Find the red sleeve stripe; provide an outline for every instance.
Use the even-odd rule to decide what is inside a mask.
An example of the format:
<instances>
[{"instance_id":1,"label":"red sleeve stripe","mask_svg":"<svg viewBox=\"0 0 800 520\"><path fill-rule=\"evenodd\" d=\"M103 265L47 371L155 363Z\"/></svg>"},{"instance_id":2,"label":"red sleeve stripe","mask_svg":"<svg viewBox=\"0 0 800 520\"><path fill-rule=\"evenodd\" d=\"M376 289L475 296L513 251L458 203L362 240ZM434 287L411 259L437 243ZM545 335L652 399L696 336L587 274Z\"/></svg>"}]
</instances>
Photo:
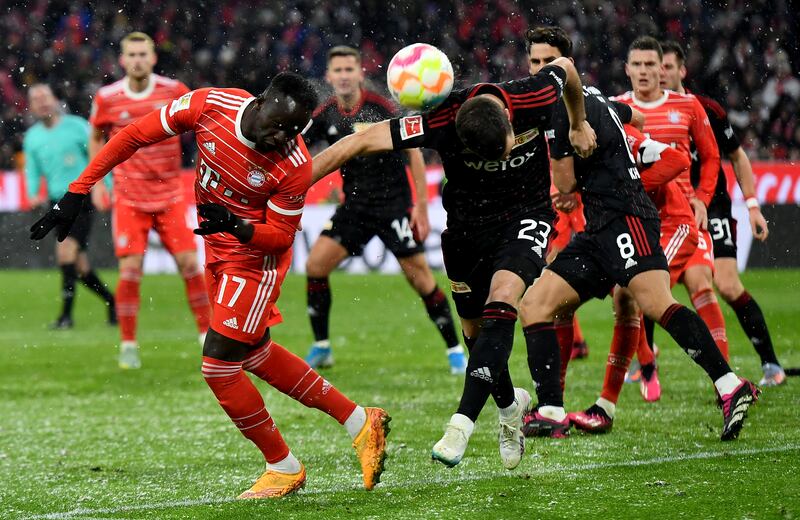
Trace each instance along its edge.
<instances>
[{"instance_id":1,"label":"red sleeve stripe","mask_svg":"<svg viewBox=\"0 0 800 520\"><path fill-rule=\"evenodd\" d=\"M549 93L555 90L551 84L539 90L533 92L517 93L509 93L510 98L524 98L530 96L535 96L544 95Z\"/></svg>"},{"instance_id":2,"label":"red sleeve stripe","mask_svg":"<svg viewBox=\"0 0 800 520\"><path fill-rule=\"evenodd\" d=\"M454 105L452 106L441 110L435 115L431 117L428 121L429 125L433 124L438 123L443 120L449 120L454 114L461 105Z\"/></svg>"},{"instance_id":3,"label":"red sleeve stripe","mask_svg":"<svg viewBox=\"0 0 800 520\"><path fill-rule=\"evenodd\" d=\"M554 94L550 97L542 100L538 102L518 104L515 104L513 108L516 109L527 109L545 106L555 103L558 99Z\"/></svg>"}]
</instances>

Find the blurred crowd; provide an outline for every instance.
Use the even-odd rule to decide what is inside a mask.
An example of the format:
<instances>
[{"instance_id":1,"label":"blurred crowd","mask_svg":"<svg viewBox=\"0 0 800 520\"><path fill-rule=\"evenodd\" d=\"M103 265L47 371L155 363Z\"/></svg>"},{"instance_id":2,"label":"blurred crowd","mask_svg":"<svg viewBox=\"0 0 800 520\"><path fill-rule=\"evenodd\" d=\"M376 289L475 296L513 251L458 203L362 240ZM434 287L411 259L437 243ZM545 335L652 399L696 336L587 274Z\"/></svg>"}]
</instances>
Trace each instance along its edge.
<instances>
[{"instance_id":1,"label":"blurred crowd","mask_svg":"<svg viewBox=\"0 0 800 520\"><path fill-rule=\"evenodd\" d=\"M506 79L527 74L524 33L530 26L558 23L570 33L576 46L576 63L586 81L613 95L630 89L623 67L628 43L642 33L680 41L688 49L686 86L722 102L752 159L800 160L800 126L798 120L800 93L797 13L788 0L736 0L715 2L655 0L514 1L414 0L285 0L281 2L150 0L146 2L117 2L70 0L28 0L27 4L14 3L0 12L0 86L2 134L0 145L0 168L12 168L14 154L20 149L22 132L32 123L26 111L26 85L49 81L70 112L88 117L92 95L99 87L123 76L117 63L119 39L132 30L142 30L155 38L159 59L156 72L183 80L191 89L209 85L243 87L257 94L276 71L295 70L318 79L322 90L326 50L334 45L349 44L362 48L364 65L373 88L384 91L384 65L399 48L417 41L433 43L452 59L458 84Z\"/></svg>"}]
</instances>

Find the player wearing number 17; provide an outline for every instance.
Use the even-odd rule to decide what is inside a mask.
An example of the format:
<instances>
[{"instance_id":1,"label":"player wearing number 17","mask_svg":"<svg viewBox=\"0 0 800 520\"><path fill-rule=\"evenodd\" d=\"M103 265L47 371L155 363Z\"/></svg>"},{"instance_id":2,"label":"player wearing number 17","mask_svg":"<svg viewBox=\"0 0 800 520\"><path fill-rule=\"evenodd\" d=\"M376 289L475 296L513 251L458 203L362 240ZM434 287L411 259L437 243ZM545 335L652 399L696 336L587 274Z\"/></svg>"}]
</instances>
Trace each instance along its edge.
<instances>
[{"instance_id":1,"label":"player wearing number 17","mask_svg":"<svg viewBox=\"0 0 800 520\"><path fill-rule=\"evenodd\" d=\"M551 110L563 93L572 130L571 141L583 156L591 153L595 143L594 130L586 123L579 76L571 61L560 58L530 77L496 84L480 84L452 92L437 109L420 115L394 118L344 138L315 157L313 167L315 180L358 155L418 147L429 147L439 151L447 180L443 192L443 204L447 214L447 228L440 238L444 261L467 347L470 351L464 390L457 413L450 419L445 435L433 448L431 457L451 467L459 463L464 454L477 417L491 394L500 410L499 452L503 465L510 469L518 466L525 445L520 426L531 399L526 391L514 388L506 365L511 352L519 300L544 268L553 215L550 198L550 178L547 147L543 134L549 126Z\"/></svg>"},{"instance_id":2,"label":"player wearing number 17","mask_svg":"<svg viewBox=\"0 0 800 520\"><path fill-rule=\"evenodd\" d=\"M244 372L248 371L299 402L329 414L348 429L360 461L366 489L373 489L383 469L388 418L384 410L357 406L296 356L271 339L269 328L282 320L275 303L291 261L291 248L304 206L305 195L311 183L311 159L299 132L308 125L317 100L312 86L301 76L285 72L276 76L265 91L256 97L238 88L205 88L190 92L129 125L110 140L52 210L31 227L31 239L41 239L56 226L60 241L65 237L91 187L115 166L132 155L137 149L184 132L194 131L199 151L195 195L202 221L195 233L204 235L206 247L206 280L212 307L211 325L203 348L202 374L221 405L239 430L261 450L267 463L266 473L239 498L281 497L305 485L305 468L292 454L264 405L261 395Z\"/></svg>"}]
</instances>

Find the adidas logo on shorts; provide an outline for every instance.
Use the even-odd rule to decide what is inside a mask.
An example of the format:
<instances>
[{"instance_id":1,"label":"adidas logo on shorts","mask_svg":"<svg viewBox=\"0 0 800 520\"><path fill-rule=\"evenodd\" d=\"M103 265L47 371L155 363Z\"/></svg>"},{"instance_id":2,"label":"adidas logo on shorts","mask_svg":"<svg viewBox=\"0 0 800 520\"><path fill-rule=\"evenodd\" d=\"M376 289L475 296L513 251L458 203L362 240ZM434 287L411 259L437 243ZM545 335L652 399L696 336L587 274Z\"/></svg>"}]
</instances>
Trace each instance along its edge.
<instances>
[{"instance_id":1,"label":"adidas logo on shorts","mask_svg":"<svg viewBox=\"0 0 800 520\"><path fill-rule=\"evenodd\" d=\"M489 369L486 367L482 367L471 371L470 376L474 377L479 378L488 382L493 382Z\"/></svg>"},{"instance_id":2,"label":"adidas logo on shorts","mask_svg":"<svg viewBox=\"0 0 800 520\"><path fill-rule=\"evenodd\" d=\"M236 317L235 316L233 317L223 321L223 325L224 325L233 329L238 329L238 325Z\"/></svg>"},{"instance_id":3,"label":"adidas logo on shorts","mask_svg":"<svg viewBox=\"0 0 800 520\"><path fill-rule=\"evenodd\" d=\"M637 262L631 258L628 258L626 262L625 267L626 270L639 264Z\"/></svg>"}]
</instances>

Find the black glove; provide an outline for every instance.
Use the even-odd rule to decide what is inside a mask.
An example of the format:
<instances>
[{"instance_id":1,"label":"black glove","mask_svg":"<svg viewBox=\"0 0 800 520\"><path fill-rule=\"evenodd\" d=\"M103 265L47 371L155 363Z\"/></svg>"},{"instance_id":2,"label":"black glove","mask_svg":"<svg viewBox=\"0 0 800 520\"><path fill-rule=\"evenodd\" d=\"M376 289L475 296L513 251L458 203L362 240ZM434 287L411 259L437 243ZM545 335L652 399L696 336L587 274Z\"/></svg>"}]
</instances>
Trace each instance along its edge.
<instances>
[{"instance_id":1,"label":"black glove","mask_svg":"<svg viewBox=\"0 0 800 520\"><path fill-rule=\"evenodd\" d=\"M30 238L33 240L42 240L54 227L57 228L57 238L59 242L63 241L67 236L73 224L80 212L88 195L67 192L45 215L34 223L30 228Z\"/></svg>"},{"instance_id":2,"label":"black glove","mask_svg":"<svg viewBox=\"0 0 800 520\"><path fill-rule=\"evenodd\" d=\"M199 228L192 230L196 235L206 235L223 232L230 233L242 242L247 229L251 227L248 223L231 212L224 206L214 203L205 203L198 206L198 213L204 220L199 223ZM248 234L252 237L252 232Z\"/></svg>"}]
</instances>

